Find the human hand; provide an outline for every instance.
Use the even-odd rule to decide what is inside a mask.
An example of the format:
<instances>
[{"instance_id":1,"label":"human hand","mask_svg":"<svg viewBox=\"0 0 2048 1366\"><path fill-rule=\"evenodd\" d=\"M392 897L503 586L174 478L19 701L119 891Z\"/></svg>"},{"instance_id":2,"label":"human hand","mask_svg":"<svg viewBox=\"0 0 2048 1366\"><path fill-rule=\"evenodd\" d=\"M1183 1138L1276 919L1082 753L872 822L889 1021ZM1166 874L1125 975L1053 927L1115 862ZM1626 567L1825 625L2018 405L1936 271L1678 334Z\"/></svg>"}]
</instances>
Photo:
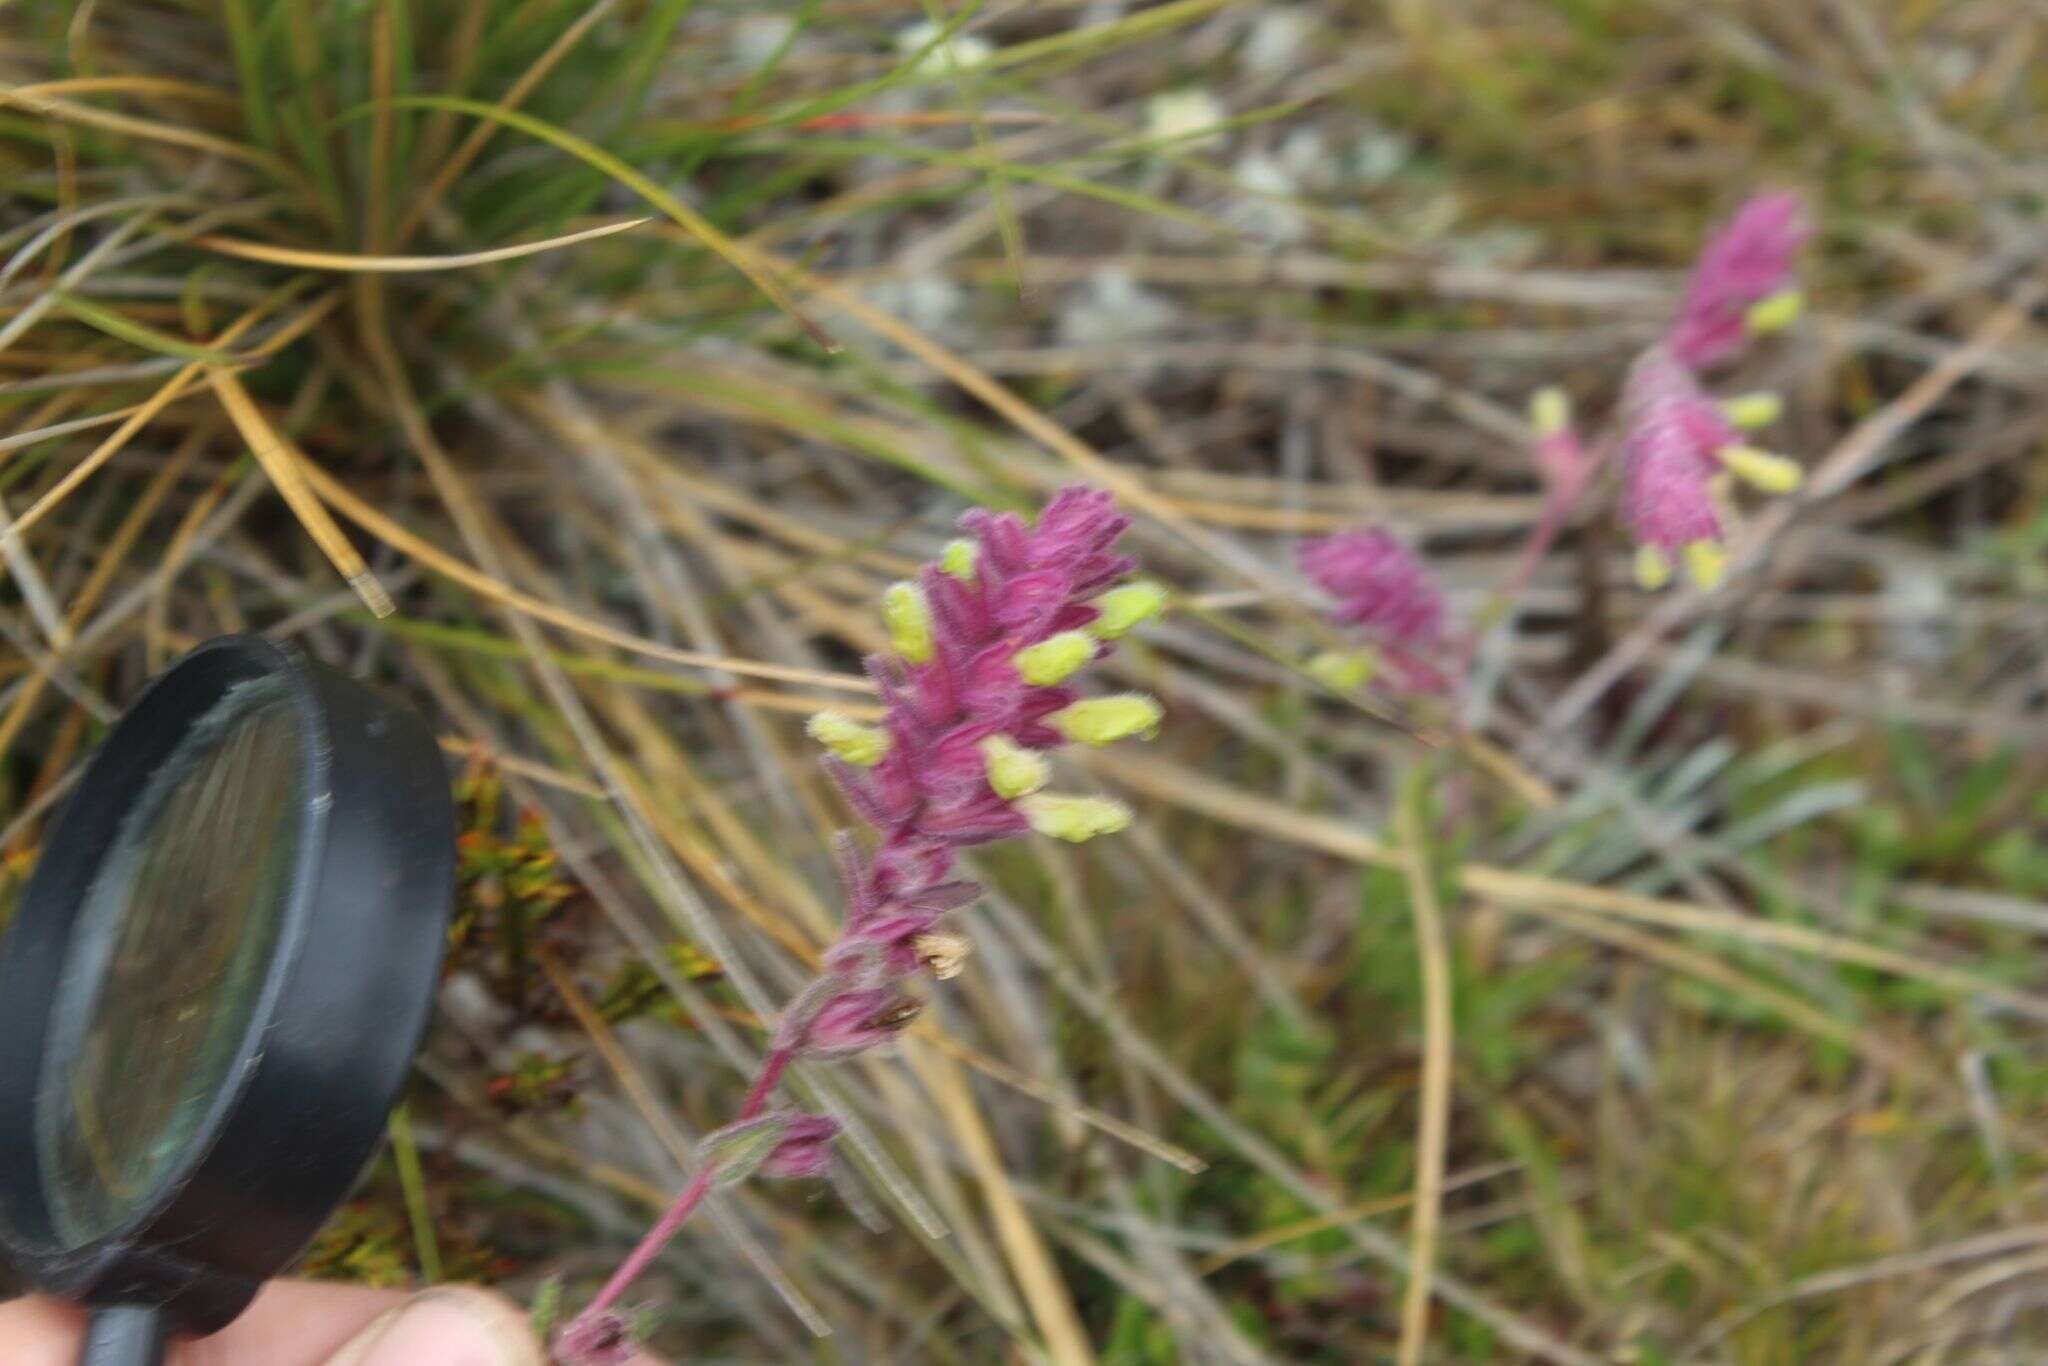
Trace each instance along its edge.
<instances>
[{"instance_id":1,"label":"human hand","mask_svg":"<svg viewBox=\"0 0 2048 1366\"><path fill-rule=\"evenodd\" d=\"M167 1366L544 1366L546 1358L524 1312L506 1299L472 1287L444 1286L414 1294L346 1285L280 1281L268 1284L245 1313L217 1336L174 1343ZM85 1318L79 1309L42 1296L0 1303L0 1361L9 1366L76 1366ZM633 1366L659 1366L652 1357L636 1356Z\"/></svg>"}]
</instances>

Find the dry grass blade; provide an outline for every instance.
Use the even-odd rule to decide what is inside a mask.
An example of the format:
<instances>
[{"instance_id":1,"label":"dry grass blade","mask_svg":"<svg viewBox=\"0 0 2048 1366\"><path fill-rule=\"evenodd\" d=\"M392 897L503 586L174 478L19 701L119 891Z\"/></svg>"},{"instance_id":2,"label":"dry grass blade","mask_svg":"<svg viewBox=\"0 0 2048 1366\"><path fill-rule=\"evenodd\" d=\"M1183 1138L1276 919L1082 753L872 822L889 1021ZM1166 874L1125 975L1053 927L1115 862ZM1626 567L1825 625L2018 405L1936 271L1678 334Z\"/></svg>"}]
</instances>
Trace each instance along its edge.
<instances>
[{"instance_id":1,"label":"dry grass blade","mask_svg":"<svg viewBox=\"0 0 2048 1366\"><path fill-rule=\"evenodd\" d=\"M0 105L12 104L42 116L208 153L251 165L286 178L291 175L289 167L275 156L261 149L175 124L131 116L34 93L28 88L0 89Z\"/></svg>"},{"instance_id":2,"label":"dry grass blade","mask_svg":"<svg viewBox=\"0 0 2048 1366\"><path fill-rule=\"evenodd\" d=\"M615 235L654 220L642 216L605 224L545 239L481 251L443 255L409 256L337 253L303 249L207 234L194 237L192 245L231 257L316 270L349 273L389 273L398 274L466 268L525 257Z\"/></svg>"},{"instance_id":3,"label":"dry grass blade","mask_svg":"<svg viewBox=\"0 0 2048 1366\"><path fill-rule=\"evenodd\" d=\"M1012 1186L991 1133L955 1064L911 1044L908 1059L932 1095L978 1179L999 1238L1052 1361L1064 1366L1096 1360L1065 1283L1040 1235Z\"/></svg>"},{"instance_id":4,"label":"dry grass blade","mask_svg":"<svg viewBox=\"0 0 2048 1366\"><path fill-rule=\"evenodd\" d=\"M389 617L396 609L391 597L312 490L303 471L311 460L270 423L233 372L214 365L207 371L224 407L256 459L307 532L375 617Z\"/></svg>"},{"instance_id":5,"label":"dry grass blade","mask_svg":"<svg viewBox=\"0 0 2048 1366\"><path fill-rule=\"evenodd\" d=\"M77 77L43 82L14 88L12 94L25 99L56 97L77 94L125 93L162 95L230 108L235 102L235 96L227 91L186 80L143 74Z\"/></svg>"},{"instance_id":6,"label":"dry grass blade","mask_svg":"<svg viewBox=\"0 0 2048 1366\"><path fill-rule=\"evenodd\" d=\"M130 410L115 431L76 464L21 514L7 535L20 538L126 446L150 422L205 374L206 366L194 361L179 370L143 403ZM264 343L259 355L283 347L317 322L337 302L332 294L311 304ZM282 296L274 295L242 315L213 340L216 349L233 343L257 324L273 308L284 301Z\"/></svg>"},{"instance_id":7,"label":"dry grass blade","mask_svg":"<svg viewBox=\"0 0 2048 1366\"><path fill-rule=\"evenodd\" d=\"M916 1030L917 1038L997 1082L1041 1102L1059 1112L1193 1176L1207 1170L1209 1164L1199 1156L1091 1106L1079 1104L1061 1095L1056 1088L1022 1073L920 1022Z\"/></svg>"},{"instance_id":8,"label":"dry grass blade","mask_svg":"<svg viewBox=\"0 0 2048 1366\"><path fill-rule=\"evenodd\" d=\"M1414 1207L1410 1236L1409 1277L1403 1301L1397 1359L1404 1366L1414 1366L1422 1360L1427 1341L1432 1283L1438 1252L1453 1083L1454 1045L1450 964L1426 826L1424 771L1418 769L1407 778L1399 811L1406 879L1420 962L1423 1009L1423 1058L1418 1110Z\"/></svg>"},{"instance_id":9,"label":"dry grass blade","mask_svg":"<svg viewBox=\"0 0 2048 1366\"><path fill-rule=\"evenodd\" d=\"M394 98L392 106L446 109L501 123L566 151L618 180L674 220L682 230L727 261L799 325L813 341L830 352L837 344L800 309L779 280L784 270L750 246L733 239L664 188L611 153L571 133L506 107L453 97L415 96Z\"/></svg>"},{"instance_id":10,"label":"dry grass blade","mask_svg":"<svg viewBox=\"0 0 2048 1366\"><path fill-rule=\"evenodd\" d=\"M414 535L313 464L301 470L321 500L382 541L443 576L488 599L565 630L640 655L690 667L716 670L738 675L805 684L841 692L871 693L874 686L865 679L677 649L609 626L526 594L450 555L422 537Z\"/></svg>"}]
</instances>

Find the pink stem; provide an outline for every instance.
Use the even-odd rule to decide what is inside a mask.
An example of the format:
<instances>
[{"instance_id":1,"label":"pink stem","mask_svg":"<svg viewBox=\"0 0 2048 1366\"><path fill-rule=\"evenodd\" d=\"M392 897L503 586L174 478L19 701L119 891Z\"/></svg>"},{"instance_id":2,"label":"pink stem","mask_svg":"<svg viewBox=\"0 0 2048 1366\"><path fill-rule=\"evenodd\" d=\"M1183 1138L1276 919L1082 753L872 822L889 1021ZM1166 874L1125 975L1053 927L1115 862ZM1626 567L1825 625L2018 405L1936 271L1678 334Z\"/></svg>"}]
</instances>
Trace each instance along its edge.
<instances>
[{"instance_id":1,"label":"pink stem","mask_svg":"<svg viewBox=\"0 0 2048 1366\"><path fill-rule=\"evenodd\" d=\"M717 1167L716 1162L707 1162L688 1183L674 1203L654 1225L624 1260L598 1294L582 1312L579 1318L593 1318L606 1312L660 1253L689 1219L710 1189Z\"/></svg>"},{"instance_id":2,"label":"pink stem","mask_svg":"<svg viewBox=\"0 0 2048 1366\"><path fill-rule=\"evenodd\" d=\"M578 1315L579 1322L605 1314L633 1284L687 1222L710 1189L717 1166L715 1161L706 1163L688 1183L672 1205L625 1258L594 1299ZM779 1083L800 1050L798 1046L785 1044L772 1047L732 1121L739 1124L758 1117L765 1109Z\"/></svg>"},{"instance_id":3,"label":"pink stem","mask_svg":"<svg viewBox=\"0 0 2048 1366\"><path fill-rule=\"evenodd\" d=\"M1480 635L1512 610L1527 589L1543 559L1568 523L1572 513L1593 483L1599 468L1608 457L1608 440L1602 440L1589 460L1596 472L1587 474L1566 497L1546 494L1538 520L1523 545L1508 580L1493 592L1479 614L1480 629L1469 632L1464 641L1459 662L1459 675L1468 673L1478 647Z\"/></svg>"},{"instance_id":4,"label":"pink stem","mask_svg":"<svg viewBox=\"0 0 2048 1366\"><path fill-rule=\"evenodd\" d=\"M760 1072L737 1113L734 1122L742 1122L755 1118L761 1113L784 1072L795 1056L795 1048L784 1046L773 1049L766 1057Z\"/></svg>"},{"instance_id":5,"label":"pink stem","mask_svg":"<svg viewBox=\"0 0 2048 1366\"><path fill-rule=\"evenodd\" d=\"M1564 526L1568 512L1577 501L1576 497L1566 500L1553 497L1546 499L1543 510L1525 545L1509 581L1500 592L1505 606L1511 606L1526 590L1537 568Z\"/></svg>"},{"instance_id":6,"label":"pink stem","mask_svg":"<svg viewBox=\"0 0 2048 1366\"><path fill-rule=\"evenodd\" d=\"M717 1167L716 1161L706 1163L688 1183L671 1206L626 1257L593 1300L582 1311L578 1319L593 1318L608 1311L661 1252L687 1222L710 1189ZM798 1050L783 1045L770 1051L733 1122L751 1120L761 1113Z\"/></svg>"}]
</instances>

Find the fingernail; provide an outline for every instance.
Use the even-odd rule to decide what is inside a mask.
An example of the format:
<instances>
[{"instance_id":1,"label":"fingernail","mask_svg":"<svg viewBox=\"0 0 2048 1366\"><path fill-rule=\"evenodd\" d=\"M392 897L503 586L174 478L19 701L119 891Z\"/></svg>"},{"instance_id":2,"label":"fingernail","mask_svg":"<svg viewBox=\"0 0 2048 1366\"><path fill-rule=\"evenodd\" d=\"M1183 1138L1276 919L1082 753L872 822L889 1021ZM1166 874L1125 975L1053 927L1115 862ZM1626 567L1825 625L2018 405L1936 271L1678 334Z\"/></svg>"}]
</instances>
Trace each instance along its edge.
<instances>
[{"instance_id":1,"label":"fingernail","mask_svg":"<svg viewBox=\"0 0 2048 1366\"><path fill-rule=\"evenodd\" d=\"M463 1287L448 1287L427 1291L377 1319L330 1361L329 1366L512 1366L543 1366L543 1357L525 1315L508 1301L482 1291Z\"/></svg>"}]
</instances>

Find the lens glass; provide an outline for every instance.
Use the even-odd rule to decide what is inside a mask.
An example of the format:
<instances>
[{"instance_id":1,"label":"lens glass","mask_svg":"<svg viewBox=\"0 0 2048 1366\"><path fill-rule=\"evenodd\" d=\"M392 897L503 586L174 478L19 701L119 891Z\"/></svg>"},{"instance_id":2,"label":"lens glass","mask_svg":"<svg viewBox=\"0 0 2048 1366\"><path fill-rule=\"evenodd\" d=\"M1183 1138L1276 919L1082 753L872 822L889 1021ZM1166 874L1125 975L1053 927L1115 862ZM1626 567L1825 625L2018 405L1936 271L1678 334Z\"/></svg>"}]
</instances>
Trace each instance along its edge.
<instances>
[{"instance_id":1,"label":"lens glass","mask_svg":"<svg viewBox=\"0 0 2048 1366\"><path fill-rule=\"evenodd\" d=\"M281 681L260 679L236 685L197 723L146 783L122 825L76 921L51 1024L37 1117L39 1156L54 1233L74 1246L112 1232L181 1165L229 1074L258 1003L294 883L306 778L299 718Z\"/></svg>"}]
</instances>

